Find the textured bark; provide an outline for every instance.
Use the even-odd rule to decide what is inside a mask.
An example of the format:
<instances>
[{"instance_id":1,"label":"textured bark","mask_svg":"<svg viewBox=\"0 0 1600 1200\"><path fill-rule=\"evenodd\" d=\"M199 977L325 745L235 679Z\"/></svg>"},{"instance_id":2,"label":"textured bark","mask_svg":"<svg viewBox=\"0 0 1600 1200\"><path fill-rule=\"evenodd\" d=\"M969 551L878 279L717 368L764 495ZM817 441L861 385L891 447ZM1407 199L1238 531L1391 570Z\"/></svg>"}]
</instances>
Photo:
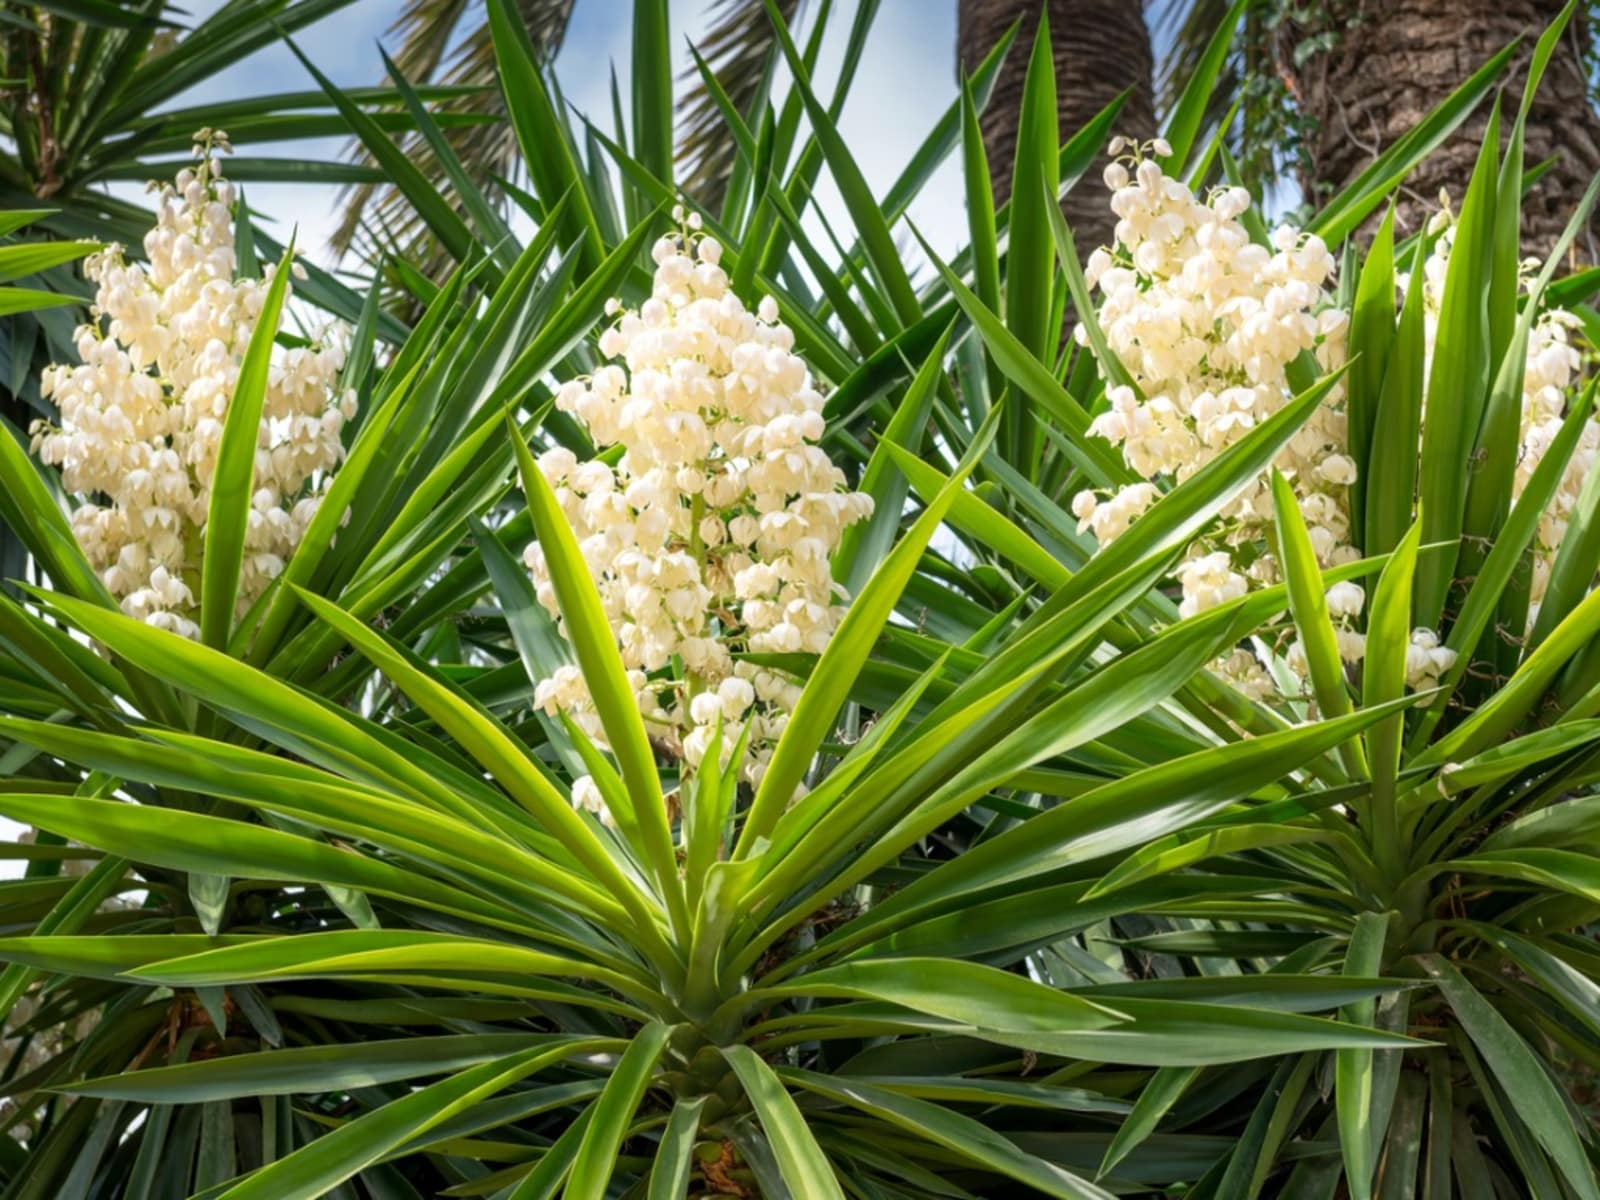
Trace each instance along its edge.
<instances>
[{"instance_id":1,"label":"textured bark","mask_svg":"<svg viewBox=\"0 0 1600 1200\"><path fill-rule=\"evenodd\" d=\"M959 0L958 46L961 68L970 74L1015 21L1020 28L980 120L997 202L1002 204L1009 196L1015 141L1028 59L1042 8L1048 8L1053 54L1056 69L1060 139L1064 141L1130 85L1136 88L1123 110L1115 132L1143 139L1153 136L1156 128L1152 100L1153 56L1141 0ZM1114 220L1099 175L1104 159L1063 200L1062 208L1083 253L1110 241Z\"/></svg>"},{"instance_id":2,"label":"textured bark","mask_svg":"<svg viewBox=\"0 0 1600 1200\"><path fill-rule=\"evenodd\" d=\"M1327 195L1345 185L1500 49L1521 34L1523 41L1507 83L1503 121L1507 130L1514 116L1534 42L1563 7L1563 0L1332 0L1325 4L1334 37L1331 48L1311 56L1293 75L1302 108L1317 123L1310 135L1311 184ZM1530 166L1554 156L1556 165L1534 186L1524 206L1523 239L1526 253L1543 254L1558 237L1600 163L1600 121L1588 99L1582 62L1588 32L1581 7L1548 67L1529 118L1526 134L1526 161ZM1487 99L1457 133L1413 172L1401 194L1396 221L1408 231L1417 229L1436 208L1441 187L1460 206L1491 109ZM1596 259L1592 230L1586 246L1581 239L1574 252L1587 262ZM1290 41L1318 31L1301 29L1289 31Z\"/></svg>"}]
</instances>

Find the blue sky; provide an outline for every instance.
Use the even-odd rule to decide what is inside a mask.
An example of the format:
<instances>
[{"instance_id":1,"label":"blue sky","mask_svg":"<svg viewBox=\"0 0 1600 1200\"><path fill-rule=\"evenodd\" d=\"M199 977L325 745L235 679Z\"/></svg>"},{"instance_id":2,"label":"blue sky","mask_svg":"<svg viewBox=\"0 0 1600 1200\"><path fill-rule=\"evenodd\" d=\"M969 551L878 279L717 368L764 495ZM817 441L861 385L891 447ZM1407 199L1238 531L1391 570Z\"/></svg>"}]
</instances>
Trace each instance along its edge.
<instances>
[{"instance_id":1,"label":"blue sky","mask_svg":"<svg viewBox=\"0 0 1600 1200\"><path fill-rule=\"evenodd\" d=\"M842 130L876 193L885 192L940 114L954 99L955 0L883 0L842 121ZM623 81L628 77L631 4L624 0L577 0L573 21L556 63L556 73L571 105L610 117L609 80L612 62ZM319 69L342 87L378 83L383 73L377 47L401 6L401 0L356 0L351 5L295 36L297 43ZM298 224L301 245L325 263L327 238L337 221L338 189L327 185L253 185L247 188L252 207L270 217L280 234ZM173 102L184 107L251 94L312 88L315 84L285 45L275 43ZM937 247L952 247L960 241L964 220L957 173L949 166L931 184L910 216ZM706 25L707 0L672 0L673 36L682 70L691 65L683 40L700 38ZM837 2L819 73L825 94L836 72L855 3ZM338 158L342 143L338 138L237 147L241 154ZM836 229L847 222L831 182L825 179L819 196ZM187 7L196 22L220 8L222 0L191 0ZM129 186L126 194L136 198L141 189Z\"/></svg>"}]
</instances>

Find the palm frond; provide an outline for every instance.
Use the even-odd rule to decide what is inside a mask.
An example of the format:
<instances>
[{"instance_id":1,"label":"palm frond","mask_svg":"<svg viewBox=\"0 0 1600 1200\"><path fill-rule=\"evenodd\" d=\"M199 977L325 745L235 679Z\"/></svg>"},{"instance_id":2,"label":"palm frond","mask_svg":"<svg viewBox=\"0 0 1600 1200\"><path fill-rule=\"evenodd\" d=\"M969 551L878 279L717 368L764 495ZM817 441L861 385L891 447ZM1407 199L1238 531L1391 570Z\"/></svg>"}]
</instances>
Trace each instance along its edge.
<instances>
[{"instance_id":1,"label":"palm frond","mask_svg":"<svg viewBox=\"0 0 1600 1200\"><path fill-rule=\"evenodd\" d=\"M774 46L772 26L761 0L717 0L711 27L698 49L729 101L747 119L770 80ZM680 125L678 150L684 189L709 209L719 208L735 161L737 148L716 101L697 68L692 67L683 74L691 89L677 102ZM779 0L778 7L786 24L793 25L804 0Z\"/></svg>"},{"instance_id":2,"label":"palm frond","mask_svg":"<svg viewBox=\"0 0 1600 1200\"><path fill-rule=\"evenodd\" d=\"M1164 112L1175 104L1188 78L1199 64L1215 31L1228 12L1231 0L1154 0L1149 17L1154 38L1165 48L1158 65L1154 82L1156 103ZM1224 109L1239 78L1233 63L1218 80L1217 96Z\"/></svg>"},{"instance_id":3,"label":"palm frond","mask_svg":"<svg viewBox=\"0 0 1600 1200\"><path fill-rule=\"evenodd\" d=\"M498 205L506 198L492 180L518 177L521 163L513 130L507 121L503 94L497 86L493 45L479 0L409 0L388 31L396 47L392 56L396 68L413 84L433 83L476 90L439 104L438 114L490 118L447 128L450 146L472 177L485 182L485 193ZM360 184L347 189L343 216L330 241L339 254L355 249L365 261L372 261L378 252L405 256L420 266L444 268L445 260L402 193L391 185ZM576 0L516 0L514 7L542 61L547 63L560 49ZM444 194L452 194L441 163L419 135L404 136L399 144ZM347 156L356 163L371 164L374 160L358 139L352 139Z\"/></svg>"}]
</instances>

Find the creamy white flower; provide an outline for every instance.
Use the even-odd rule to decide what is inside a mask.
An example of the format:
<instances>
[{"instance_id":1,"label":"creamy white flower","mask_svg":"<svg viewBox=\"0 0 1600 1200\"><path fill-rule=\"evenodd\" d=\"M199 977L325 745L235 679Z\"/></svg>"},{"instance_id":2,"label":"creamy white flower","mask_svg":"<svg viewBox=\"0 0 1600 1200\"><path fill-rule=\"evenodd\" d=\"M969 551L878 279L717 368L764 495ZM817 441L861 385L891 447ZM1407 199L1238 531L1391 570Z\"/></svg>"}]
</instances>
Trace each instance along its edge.
<instances>
[{"instance_id":1,"label":"creamy white flower","mask_svg":"<svg viewBox=\"0 0 1600 1200\"><path fill-rule=\"evenodd\" d=\"M1365 594L1361 586L1349 581L1342 581L1329 588L1326 593L1326 600L1330 614L1335 618L1348 618L1358 616L1364 606Z\"/></svg>"},{"instance_id":2,"label":"creamy white flower","mask_svg":"<svg viewBox=\"0 0 1600 1200\"><path fill-rule=\"evenodd\" d=\"M1121 535L1156 501L1164 487L1184 481L1271 416L1290 399L1289 364L1312 353L1326 369L1342 361L1346 320L1327 295L1336 263L1321 239L1282 225L1272 233L1271 248L1254 244L1240 219L1251 203L1244 188L1220 189L1203 198L1163 172L1153 156L1165 156L1162 144L1127 144L1132 152L1105 173L1117 222L1114 247L1094 252L1088 266L1101 300L1096 314L1113 352L1128 370L1136 387L1114 386L1089 432L1120 446L1125 462L1143 480L1104 496L1082 491L1072 499L1072 513L1101 546ZM1345 488L1355 480L1355 463L1346 455L1342 389L1336 388L1280 453L1273 465L1291 481L1322 567L1353 560ZM1181 614L1192 615L1277 578L1266 536L1275 514L1265 473L1221 512L1221 533L1198 540L1177 575L1182 588Z\"/></svg>"},{"instance_id":3,"label":"creamy white flower","mask_svg":"<svg viewBox=\"0 0 1600 1200\"><path fill-rule=\"evenodd\" d=\"M572 803L575 808L595 814L602 824L609 828L614 828L615 820L606 803L598 786L590 775L583 775L574 780L572 790Z\"/></svg>"},{"instance_id":4,"label":"creamy white flower","mask_svg":"<svg viewBox=\"0 0 1600 1200\"><path fill-rule=\"evenodd\" d=\"M146 263L130 263L114 244L85 261L86 276L97 285L90 323L76 330L80 365L53 364L42 373L41 388L60 410L60 426L35 422L33 447L44 462L60 467L63 487L80 498L71 525L85 554L126 613L162 628L195 637L203 532L224 422L270 279L236 279L232 184L223 175L219 154L228 148L225 134L207 130L197 138L196 164L157 189L157 223L144 240ZM242 614L293 555L343 454L340 432L355 412L355 394L338 386L349 339L344 327L329 326L308 345L275 349L263 407L238 598Z\"/></svg>"},{"instance_id":5,"label":"creamy white flower","mask_svg":"<svg viewBox=\"0 0 1600 1200\"><path fill-rule=\"evenodd\" d=\"M1224 550L1194 557L1180 565L1175 572L1183 588L1183 599L1179 607L1180 616L1187 618L1247 594L1250 582L1244 575L1233 569L1230 557Z\"/></svg>"},{"instance_id":6,"label":"creamy white flower","mask_svg":"<svg viewBox=\"0 0 1600 1200\"><path fill-rule=\"evenodd\" d=\"M1273 697L1277 692L1276 684L1254 653L1250 649L1238 648L1211 664L1211 670L1242 694L1253 700L1261 701Z\"/></svg>"},{"instance_id":7,"label":"creamy white flower","mask_svg":"<svg viewBox=\"0 0 1600 1200\"><path fill-rule=\"evenodd\" d=\"M1436 686L1440 677L1454 666L1457 656L1455 652L1441 645L1438 635L1434 630L1419 627L1412 632L1407 652L1406 669L1407 685L1416 691Z\"/></svg>"},{"instance_id":8,"label":"creamy white flower","mask_svg":"<svg viewBox=\"0 0 1600 1200\"><path fill-rule=\"evenodd\" d=\"M720 720L724 756L748 728L747 778L757 780L799 690L770 672L734 661L733 652L820 654L843 612L829 562L845 528L871 514L871 497L847 491L845 477L817 444L824 431L823 402L772 297L763 297L753 314L730 289L718 244L684 220L678 232L653 244L653 291L635 312L617 303L599 345L616 362L558 388L555 405L584 424L597 447L621 446L620 458L579 463L566 451L548 451L539 461L580 541L652 734L678 747L691 768L701 764ZM548 711L566 711L599 741L599 726L579 676L559 674L539 685L535 701ZM559 616L542 549L534 543L525 554L542 604Z\"/></svg>"}]
</instances>

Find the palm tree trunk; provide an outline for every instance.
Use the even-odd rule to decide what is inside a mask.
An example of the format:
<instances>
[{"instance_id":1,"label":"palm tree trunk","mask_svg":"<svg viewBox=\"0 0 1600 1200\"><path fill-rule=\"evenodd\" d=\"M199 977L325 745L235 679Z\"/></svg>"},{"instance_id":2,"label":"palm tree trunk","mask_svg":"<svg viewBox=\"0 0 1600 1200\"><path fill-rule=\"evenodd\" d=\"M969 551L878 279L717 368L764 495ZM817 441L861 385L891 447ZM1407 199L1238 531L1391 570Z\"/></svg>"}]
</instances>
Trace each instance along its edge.
<instances>
[{"instance_id":1,"label":"palm tree trunk","mask_svg":"<svg viewBox=\"0 0 1600 1200\"><path fill-rule=\"evenodd\" d=\"M1495 53L1520 35L1523 40L1507 92L1507 108L1514 110L1535 40L1564 7L1563 0L1335 0L1324 5L1322 24L1288 30L1289 49L1325 39L1329 43L1291 70L1301 109L1316 122L1310 136L1310 185L1325 194L1340 189ZM1530 165L1554 157L1554 167L1535 184L1524 207L1523 245L1531 253L1543 253L1556 240L1600 164L1600 122L1588 98L1584 59L1589 33L1581 6L1550 62L1528 120L1525 159ZM1485 102L1454 136L1414 171L1401 194L1397 220L1405 230L1416 230L1437 206L1441 188L1459 205L1491 110ZM1580 243L1579 254L1594 262L1594 247ZM1295 55L1284 52L1280 60L1292 65Z\"/></svg>"},{"instance_id":2,"label":"palm tree trunk","mask_svg":"<svg viewBox=\"0 0 1600 1200\"><path fill-rule=\"evenodd\" d=\"M1077 130L1127 87L1135 89L1122 113L1117 133L1142 138L1153 136L1155 129L1152 95L1153 52L1140 0L958 0L958 44L961 69L972 72L1012 24L1020 21L1020 29L980 121L998 204L1009 196L1015 141L1027 63L1041 8L1048 7L1056 73L1061 141ZM1067 194L1062 206L1083 253L1110 241L1114 222L1104 189L1099 186L1097 165L1093 178Z\"/></svg>"}]
</instances>

